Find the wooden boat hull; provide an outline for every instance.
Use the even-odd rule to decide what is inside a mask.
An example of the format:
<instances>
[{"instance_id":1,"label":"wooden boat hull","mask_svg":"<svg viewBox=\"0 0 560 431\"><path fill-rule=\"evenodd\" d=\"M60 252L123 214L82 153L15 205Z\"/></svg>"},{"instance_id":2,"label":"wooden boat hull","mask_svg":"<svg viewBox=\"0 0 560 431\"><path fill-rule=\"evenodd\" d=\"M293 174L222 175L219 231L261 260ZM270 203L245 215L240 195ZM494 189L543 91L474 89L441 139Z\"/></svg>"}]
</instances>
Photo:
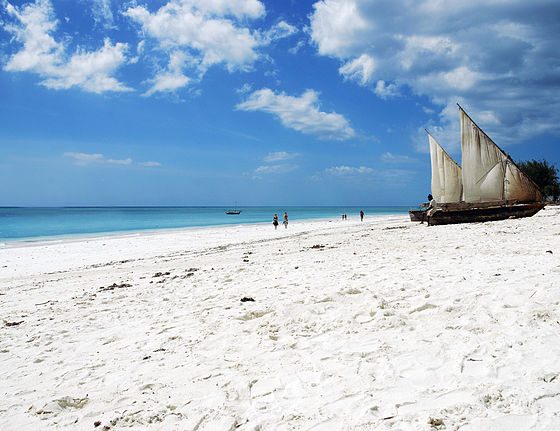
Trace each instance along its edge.
<instances>
[{"instance_id":1,"label":"wooden boat hull","mask_svg":"<svg viewBox=\"0 0 560 431\"><path fill-rule=\"evenodd\" d=\"M425 211L423 210L409 210L409 212L410 220L413 222L421 222L425 216Z\"/></svg>"},{"instance_id":2,"label":"wooden boat hull","mask_svg":"<svg viewBox=\"0 0 560 431\"><path fill-rule=\"evenodd\" d=\"M445 204L435 212L429 219L429 225L439 225L494 221L503 220L511 218L516 218L531 217L541 210L546 205L543 203L536 203L500 205L484 203L477 206L474 204Z\"/></svg>"},{"instance_id":3,"label":"wooden boat hull","mask_svg":"<svg viewBox=\"0 0 560 431\"><path fill-rule=\"evenodd\" d=\"M241 212L241 210L226 210L225 213L227 215L239 215Z\"/></svg>"}]
</instances>

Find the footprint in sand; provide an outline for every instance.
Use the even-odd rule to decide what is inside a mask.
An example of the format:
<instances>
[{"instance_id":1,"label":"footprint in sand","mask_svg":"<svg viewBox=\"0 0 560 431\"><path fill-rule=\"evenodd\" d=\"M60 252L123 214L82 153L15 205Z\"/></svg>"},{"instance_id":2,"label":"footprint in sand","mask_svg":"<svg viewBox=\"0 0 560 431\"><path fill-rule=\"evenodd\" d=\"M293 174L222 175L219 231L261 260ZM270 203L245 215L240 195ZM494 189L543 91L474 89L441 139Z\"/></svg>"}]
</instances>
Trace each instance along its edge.
<instances>
[{"instance_id":1,"label":"footprint in sand","mask_svg":"<svg viewBox=\"0 0 560 431\"><path fill-rule=\"evenodd\" d=\"M263 317L263 316L272 312L271 310L264 310L262 311L252 311L248 312L241 316L237 318L238 320L247 321Z\"/></svg>"}]
</instances>

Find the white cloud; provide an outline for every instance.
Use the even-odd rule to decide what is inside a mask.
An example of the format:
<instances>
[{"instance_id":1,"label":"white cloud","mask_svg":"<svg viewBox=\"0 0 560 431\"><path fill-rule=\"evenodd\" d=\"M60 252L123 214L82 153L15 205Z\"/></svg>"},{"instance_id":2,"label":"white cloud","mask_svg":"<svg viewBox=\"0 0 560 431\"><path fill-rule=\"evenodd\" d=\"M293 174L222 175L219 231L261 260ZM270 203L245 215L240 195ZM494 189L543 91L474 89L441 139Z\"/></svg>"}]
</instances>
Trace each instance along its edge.
<instances>
[{"instance_id":1,"label":"white cloud","mask_svg":"<svg viewBox=\"0 0 560 431\"><path fill-rule=\"evenodd\" d=\"M403 164L412 163L416 162L416 160L406 155L396 155L390 152L386 152L382 154L380 158L383 163L398 164Z\"/></svg>"},{"instance_id":2,"label":"white cloud","mask_svg":"<svg viewBox=\"0 0 560 431\"><path fill-rule=\"evenodd\" d=\"M175 2L191 8L200 10L207 14L214 14L220 16L233 16L239 19L248 18L255 19L264 16L265 12L265 6L258 0L184 0ZM174 2L170 1L168 4Z\"/></svg>"},{"instance_id":3,"label":"white cloud","mask_svg":"<svg viewBox=\"0 0 560 431\"><path fill-rule=\"evenodd\" d=\"M267 56L260 50L277 40L289 37L298 33L298 29L285 21L279 21L267 30L252 29L249 23L265 16L265 7L260 0L169 0L157 10L150 10L148 6L133 4L125 9L123 14L140 27L140 36L155 42L155 47L150 54L158 63L162 54L175 55L181 51L190 59L180 69L160 71L150 82L154 84L144 95L151 95L160 91L173 91L191 83L192 80L201 80L210 68L221 65L230 72L239 71L247 72L253 70L255 62Z\"/></svg>"},{"instance_id":4,"label":"white cloud","mask_svg":"<svg viewBox=\"0 0 560 431\"><path fill-rule=\"evenodd\" d=\"M79 49L72 55L68 57L63 43L55 40L52 34L57 28L58 23L54 16L54 12L50 0L37 0L36 2L17 9L8 2L5 9L12 20L4 26L23 47L10 57L4 69L11 72L34 72L43 78L42 84L48 88L57 89L67 89L73 87L77 87L89 92L100 93L108 91L129 91L128 87L119 82L113 75L126 61L127 44L118 43L113 44L109 39L105 39L103 47L96 51L87 51L83 49Z\"/></svg>"},{"instance_id":5,"label":"white cloud","mask_svg":"<svg viewBox=\"0 0 560 431\"><path fill-rule=\"evenodd\" d=\"M322 182L342 181L354 183L373 183L388 189L400 189L410 184L418 176L413 170L399 169L376 169L365 166L351 166L341 165L327 168L321 172L311 177L314 180Z\"/></svg>"},{"instance_id":6,"label":"white cloud","mask_svg":"<svg viewBox=\"0 0 560 431\"><path fill-rule=\"evenodd\" d=\"M219 63L225 63L229 70L240 69L247 69L256 60L258 55L255 51L257 41L247 28L236 27L231 21L206 18L203 14L197 14L190 9L178 10L178 7L170 9L169 4L161 9L155 14L150 14L145 8L138 6L127 11L127 15L135 21L141 24L143 29L147 34L156 39L166 48L173 48L182 47L194 50L200 54L200 67L204 69Z\"/></svg>"},{"instance_id":7,"label":"white cloud","mask_svg":"<svg viewBox=\"0 0 560 431\"><path fill-rule=\"evenodd\" d=\"M183 69L184 65L187 60L187 56L181 51L176 51L171 53L167 69L159 73L150 81L153 85L145 94L145 96L149 96L157 92L172 92L189 84L191 80L190 78L183 74Z\"/></svg>"},{"instance_id":8,"label":"white cloud","mask_svg":"<svg viewBox=\"0 0 560 431\"><path fill-rule=\"evenodd\" d=\"M260 18L264 13L264 6L258 0L171 0L156 11L151 13L145 6L133 6L125 10L124 15L141 26L142 33L156 41L161 51L175 53L181 49L193 59L191 66L196 69L199 76L203 75L210 66L224 64L229 71L250 69L259 56L256 50L259 45L259 36L244 25L244 20Z\"/></svg>"},{"instance_id":9,"label":"white cloud","mask_svg":"<svg viewBox=\"0 0 560 431\"><path fill-rule=\"evenodd\" d=\"M97 153L92 153L70 152L64 152L64 156L72 159L76 165L84 166L93 163L98 163L104 161L104 155Z\"/></svg>"},{"instance_id":10,"label":"white cloud","mask_svg":"<svg viewBox=\"0 0 560 431\"><path fill-rule=\"evenodd\" d=\"M66 16L61 22L57 19L51 0L36 0L16 7L6 0L0 0L0 8L5 8L7 19L0 24L14 36L9 44L20 44L20 49L10 56L3 69L12 72L33 72L42 78L41 84L52 89L78 88L95 93L132 91L127 85L119 81L117 74L123 65L146 61L156 71L151 77L142 81L149 85L143 95L150 96L159 93L170 93L199 82L210 67L221 66L230 71L252 71L258 60L271 60L264 51L272 42L289 37L300 31L295 27L282 19L267 29L256 29L253 23L265 16L265 5L259 0L168 0L151 9L153 2L143 5L134 0L121 4L120 14L138 27L139 40L130 51L128 44L105 39L102 47L93 48L79 44L82 40L90 44L93 37L68 26L78 24ZM79 4L88 7L96 29L116 30L113 0L78 0ZM77 46L72 53L69 46Z\"/></svg>"},{"instance_id":11,"label":"white cloud","mask_svg":"<svg viewBox=\"0 0 560 431\"><path fill-rule=\"evenodd\" d=\"M6 71L34 71L38 73L47 75L55 72L57 63L60 63L64 48L61 44L57 43L50 34L56 29L57 25L52 7L48 0L42 0L34 4L28 5L19 10L7 2L6 12L16 21L4 24L5 29L12 33L17 41L23 44L23 49L13 55L5 66Z\"/></svg>"},{"instance_id":12,"label":"white cloud","mask_svg":"<svg viewBox=\"0 0 560 431\"><path fill-rule=\"evenodd\" d=\"M144 167L160 167L161 165L161 163L154 161L147 161L145 162L141 162L140 161L139 166Z\"/></svg>"},{"instance_id":13,"label":"white cloud","mask_svg":"<svg viewBox=\"0 0 560 431\"><path fill-rule=\"evenodd\" d=\"M291 153L283 151L278 151L280 152L272 152L267 154L262 160L268 163L271 162L275 162L289 160L293 159L299 156L301 154L297 153Z\"/></svg>"},{"instance_id":14,"label":"white cloud","mask_svg":"<svg viewBox=\"0 0 560 431\"><path fill-rule=\"evenodd\" d=\"M65 152L64 156L69 158L73 160L74 164L80 166L84 166L94 164L105 164L127 166L131 165L134 161L130 158L122 159L116 159L106 158L103 154L97 153L70 152L69 152Z\"/></svg>"},{"instance_id":15,"label":"white cloud","mask_svg":"<svg viewBox=\"0 0 560 431\"><path fill-rule=\"evenodd\" d=\"M100 26L106 29L112 29L116 28L114 24L114 19L113 14L111 8L111 0L85 0L86 3L91 3L91 9L93 18L97 26Z\"/></svg>"},{"instance_id":16,"label":"white cloud","mask_svg":"<svg viewBox=\"0 0 560 431\"><path fill-rule=\"evenodd\" d=\"M260 166L255 169L255 174L259 175L266 174L282 174L291 172L297 169L298 165L284 164L279 164L275 165L266 165Z\"/></svg>"},{"instance_id":17,"label":"white cloud","mask_svg":"<svg viewBox=\"0 0 560 431\"><path fill-rule=\"evenodd\" d=\"M321 0L316 2L310 20L310 34L319 54L338 59L341 63L340 72L343 77L371 87L379 98L387 98L399 95L399 89L408 88L412 94L426 97L440 109L438 124L447 128L459 121L455 102L460 102L481 124L499 142L521 141L543 133L560 134L560 123L556 119L560 106L558 95L560 76L560 34L557 28L557 21L550 18L558 15L559 8L556 0L533 2L522 0L478 0L444 3L439 0L421 0L408 4L387 0ZM374 59L372 67L364 67L366 59ZM485 123L483 116L498 121Z\"/></svg>"},{"instance_id":18,"label":"white cloud","mask_svg":"<svg viewBox=\"0 0 560 431\"><path fill-rule=\"evenodd\" d=\"M252 90L252 86L250 84L246 83L241 86L241 87L236 89L236 93L239 94L245 94L251 91Z\"/></svg>"},{"instance_id":19,"label":"white cloud","mask_svg":"<svg viewBox=\"0 0 560 431\"><path fill-rule=\"evenodd\" d=\"M284 21L280 21L273 26L268 30L263 33L262 40L264 44L269 43L281 39L286 38L298 33L298 29L290 24Z\"/></svg>"},{"instance_id":20,"label":"white cloud","mask_svg":"<svg viewBox=\"0 0 560 431\"><path fill-rule=\"evenodd\" d=\"M359 57L346 63L339 69L339 73L349 80L353 80L364 86L371 82L375 68L375 63L373 58L367 54L363 54Z\"/></svg>"},{"instance_id":21,"label":"white cloud","mask_svg":"<svg viewBox=\"0 0 560 431\"><path fill-rule=\"evenodd\" d=\"M43 82L46 87L54 89L68 89L75 86L90 92L101 93L108 91L127 91L131 90L111 75L126 61L125 53L128 45L120 43L113 45L109 39L105 39L103 47L97 51L91 52L79 51L71 57L69 61L57 69L55 73L50 74Z\"/></svg>"},{"instance_id":22,"label":"white cloud","mask_svg":"<svg viewBox=\"0 0 560 431\"><path fill-rule=\"evenodd\" d=\"M132 160L131 158L127 158L125 159L105 159L104 162L108 164L120 165L127 166L132 164Z\"/></svg>"},{"instance_id":23,"label":"white cloud","mask_svg":"<svg viewBox=\"0 0 560 431\"><path fill-rule=\"evenodd\" d=\"M386 99L398 96L399 95L398 88L395 84L387 84L382 80L378 80L374 91L376 95L382 99Z\"/></svg>"},{"instance_id":24,"label":"white cloud","mask_svg":"<svg viewBox=\"0 0 560 431\"><path fill-rule=\"evenodd\" d=\"M358 167L354 167L341 165L342 166L336 166L325 169L325 172L330 175L337 175L341 176L350 175L366 175L371 174L375 172L373 168L362 166Z\"/></svg>"},{"instance_id":25,"label":"white cloud","mask_svg":"<svg viewBox=\"0 0 560 431\"><path fill-rule=\"evenodd\" d=\"M320 54L344 58L351 57L346 53L355 51L354 45L362 39L367 33L370 25L367 19L363 18L361 13L355 0L326 0L317 2L313 5L314 11L311 17L311 33L312 39L317 45Z\"/></svg>"},{"instance_id":26,"label":"white cloud","mask_svg":"<svg viewBox=\"0 0 560 431\"><path fill-rule=\"evenodd\" d=\"M306 44L304 40L299 40L296 44L296 45L289 49L288 50L289 53L294 55L298 53L305 45Z\"/></svg>"},{"instance_id":27,"label":"white cloud","mask_svg":"<svg viewBox=\"0 0 560 431\"><path fill-rule=\"evenodd\" d=\"M236 109L246 111L260 111L272 114L279 118L284 126L309 135L315 135L322 139L345 140L355 137L356 133L345 118L341 115L333 112L329 113L321 111L319 107L318 93L313 90L306 90L300 97L287 95L283 92L277 94L265 87L250 94L246 100L238 104Z\"/></svg>"}]
</instances>

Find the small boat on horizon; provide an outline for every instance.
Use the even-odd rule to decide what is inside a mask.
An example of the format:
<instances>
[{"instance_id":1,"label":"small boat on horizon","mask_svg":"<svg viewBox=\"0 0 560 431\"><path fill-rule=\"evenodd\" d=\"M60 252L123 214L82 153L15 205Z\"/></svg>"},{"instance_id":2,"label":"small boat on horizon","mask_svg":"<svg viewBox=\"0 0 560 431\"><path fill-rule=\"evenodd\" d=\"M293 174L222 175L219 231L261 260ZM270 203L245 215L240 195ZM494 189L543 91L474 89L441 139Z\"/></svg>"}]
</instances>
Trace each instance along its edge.
<instances>
[{"instance_id":1,"label":"small boat on horizon","mask_svg":"<svg viewBox=\"0 0 560 431\"><path fill-rule=\"evenodd\" d=\"M429 218L428 225L437 225L504 220L510 218L531 217L544 207L543 197L538 187L492 139L473 121L460 106L462 166L458 165L428 132L432 173L431 193L437 203L435 212ZM423 210L410 210L409 214L412 221L423 221L425 214Z\"/></svg>"},{"instance_id":2,"label":"small boat on horizon","mask_svg":"<svg viewBox=\"0 0 560 431\"><path fill-rule=\"evenodd\" d=\"M224 211L226 215L239 215L242 211L237 209L237 201L234 209L228 209Z\"/></svg>"}]
</instances>

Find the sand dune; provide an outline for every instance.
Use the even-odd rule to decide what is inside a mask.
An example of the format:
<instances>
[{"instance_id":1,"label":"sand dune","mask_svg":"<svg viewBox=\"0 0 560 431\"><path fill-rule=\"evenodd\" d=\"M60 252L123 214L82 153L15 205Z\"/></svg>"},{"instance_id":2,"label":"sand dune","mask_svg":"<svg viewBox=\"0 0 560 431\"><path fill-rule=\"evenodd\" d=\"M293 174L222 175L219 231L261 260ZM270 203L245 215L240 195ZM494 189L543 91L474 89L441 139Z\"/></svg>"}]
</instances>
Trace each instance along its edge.
<instances>
[{"instance_id":1,"label":"sand dune","mask_svg":"<svg viewBox=\"0 0 560 431\"><path fill-rule=\"evenodd\" d=\"M545 430L560 429L560 208L549 207L533 218L481 224L429 227L410 223L400 216L359 221L292 222L288 230L262 225L200 229L67 241L0 249L0 430L68 429L239 430Z\"/></svg>"}]
</instances>

